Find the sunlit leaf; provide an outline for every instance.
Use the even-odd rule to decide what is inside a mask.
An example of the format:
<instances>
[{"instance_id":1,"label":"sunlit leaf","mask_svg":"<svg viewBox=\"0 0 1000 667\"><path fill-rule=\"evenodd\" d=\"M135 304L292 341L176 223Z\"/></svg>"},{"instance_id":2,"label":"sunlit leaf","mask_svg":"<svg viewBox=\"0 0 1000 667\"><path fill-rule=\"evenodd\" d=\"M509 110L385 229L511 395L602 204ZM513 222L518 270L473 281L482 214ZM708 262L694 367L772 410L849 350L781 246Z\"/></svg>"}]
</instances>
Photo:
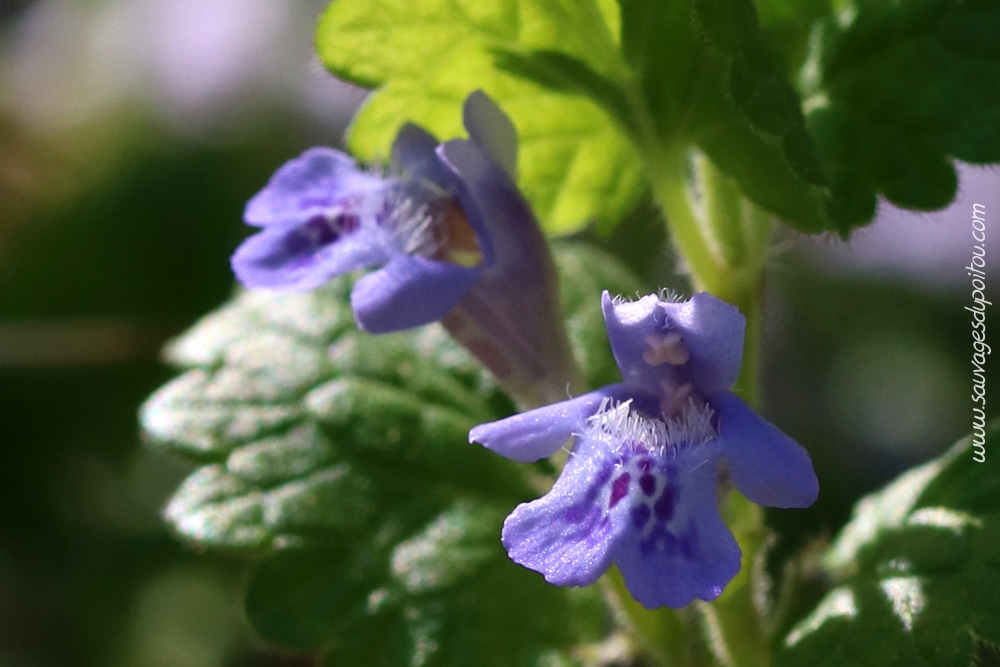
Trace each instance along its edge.
<instances>
[{"instance_id":1,"label":"sunlit leaf","mask_svg":"<svg viewBox=\"0 0 1000 667\"><path fill-rule=\"evenodd\" d=\"M568 232L595 220L618 220L635 206L645 187L633 148L593 103L585 98L552 92L494 67L498 52L528 52L558 43L560 51L579 58L598 73L608 68L604 52L613 51L618 19L613 1L505 0L498 2L377 0L339 0L328 7L317 29L317 48L322 62L337 76L376 90L355 118L348 139L352 151L365 160L384 159L399 126L406 121L417 122L442 139L464 135L460 117L463 99L474 89L485 89L513 119L519 134L519 182L548 232Z\"/></svg>"},{"instance_id":2,"label":"sunlit leaf","mask_svg":"<svg viewBox=\"0 0 1000 667\"><path fill-rule=\"evenodd\" d=\"M829 551L825 564L833 576L832 588L815 609L786 636L775 664L785 666L804 665L965 667L973 663L973 655L1000 640L1000 481L987 457L1000 445L1000 422L993 421L976 439L988 455L983 462L968 437L939 459L908 472L884 490L861 500L852 519Z\"/></svg>"}]
</instances>

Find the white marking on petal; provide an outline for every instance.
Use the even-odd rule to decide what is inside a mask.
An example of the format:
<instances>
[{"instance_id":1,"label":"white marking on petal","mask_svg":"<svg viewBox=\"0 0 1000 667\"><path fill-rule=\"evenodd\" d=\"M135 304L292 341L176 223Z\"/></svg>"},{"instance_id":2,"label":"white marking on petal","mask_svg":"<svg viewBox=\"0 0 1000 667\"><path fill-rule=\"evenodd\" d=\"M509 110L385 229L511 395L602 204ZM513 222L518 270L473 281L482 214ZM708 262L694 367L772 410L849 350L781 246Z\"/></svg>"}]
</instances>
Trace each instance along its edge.
<instances>
[{"instance_id":1,"label":"white marking on petal","mask_svg":"<svg viewBox=\"0 0 1000 667\"><path fill-rule=\"evenodd\" d=\"M680 333L672 330L664 335L651 334L644 339L648 349L644 351L642 358L649 366L657 366L665 363L676 366L686 364L690 357L690 352Z\"/></svg>"},{"instance_id":2,"label":"white marking on petal","mask_svg":"<svg viewBox=\"0 0 1000 667\"><path fill-rule=\"evenodd\" d=\"M641 451L661 455L675 453L681 447L703 444L719 436L712 423L713 412L709 406L691 403L677 418L665 419L650 419L631 409L632 400L618 402L606 397L602 402L597 413L588 419L584 437L600 439L614 452L626 446L633 451Z\"/></svg>"}]
</instances>

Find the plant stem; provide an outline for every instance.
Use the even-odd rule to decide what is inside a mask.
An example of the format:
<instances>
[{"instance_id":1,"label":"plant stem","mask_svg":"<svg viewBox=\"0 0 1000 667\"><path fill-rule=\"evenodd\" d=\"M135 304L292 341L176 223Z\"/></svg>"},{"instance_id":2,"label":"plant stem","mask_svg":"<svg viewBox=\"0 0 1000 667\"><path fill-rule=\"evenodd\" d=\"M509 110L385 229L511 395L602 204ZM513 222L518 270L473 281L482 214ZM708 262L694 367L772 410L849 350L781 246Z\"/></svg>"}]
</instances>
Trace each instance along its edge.
<instances>
[{"instance_id":1,"label":"plant stem","mask_svg":"<svg viewBox=\"0 0 1000 667\"><path fill-rule=\"evenodd\" d=\"M743 197L737 185L703 157L681 151L670 152L650 150L645 153L647 167L653 176L653 194L665 214L670 235L685 264L695 290L708 292L736 306L746 317L743 364L735 389L751 406L755 403L762 292L762 276L769 226L766 216Z\"/></svg>"}]
</instances>

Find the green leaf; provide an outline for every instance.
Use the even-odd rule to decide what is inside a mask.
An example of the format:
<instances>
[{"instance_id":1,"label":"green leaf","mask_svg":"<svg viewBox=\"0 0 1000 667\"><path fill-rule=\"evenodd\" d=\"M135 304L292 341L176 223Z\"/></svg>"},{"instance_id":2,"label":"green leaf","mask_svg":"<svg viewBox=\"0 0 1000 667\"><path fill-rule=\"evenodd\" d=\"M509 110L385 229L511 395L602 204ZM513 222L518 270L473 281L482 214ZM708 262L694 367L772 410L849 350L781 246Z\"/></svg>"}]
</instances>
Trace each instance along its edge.
<instances>
[{"instance_id":1,"label":"green leaf","mask_svg":"<svg viewBox=\"0 0 1000 667\"><path fill-rule=\"evenodd\" d=\"M754 4L749 0L698 0L665 4L652 0L620 0L622 11L622 50L642 90L642 113L633 111L632 116L648 115L657 135L650 137L648 128L638 130L640 144L669 152L682 151L693 145L701 148L719 168L735 179L748 198L804 231L819 231L827 227L825 177L800 109L799 98L759 26Z\"/></svg>"},{"instance_id":2,"label":"green leaf","mask_svg":"<svg viewBox=\"0 0 1000 667\"><path fill-rule=\"evenodd\" d=\"M852 520L829 550L824 563L833 577L833 588L812 612L786 637L776 659L776 665L903 666L965 667L974 663L973 656L1000 641L1000 480L989 461L980 462L972 437L966 438L941 458L907 473L884 490L859 502ZM1000 445L1000 421L994 421L977 434L975 443L984 447L987 456Z\"/></svg>"},{"instance_id":3,"label":"green leaf","mask_svg":"<svg viewBox=\"0 0 1000 667\"><path fill-rule=\"evenodd\" d=\"M811 58L803 72L804 88L810 97L808 123L816 136L823 161L830 174L834 203L830 212L841 234L872 219L877 193L900 207L927 210L942 208L952 201L958 186L952 160L982 163L1000 162L1000 94L995 83L1000 77L1000 48L987 36L1000 32L1000 5L990 0L924 0L902 3L884 1L847 4L836 18L828 18L815 36Z\"/></svg>"},{"instance_id":4,"label":"green leaf","mask_svg":"<svg viewBox=\"0 0 1000 667\"><path fill-rule=\"evenodd\" d=\"M837 231L843 235L873 219L879 193L899 206L929 211L952 201L957 185L952 159L985 164L1000 161L1000 97L993 83L1000 75L1000 51L990 36L1000 30L1000 7L990 0L921 0L905 3L882 0L855 4L815 0L793 3L783 0L689 0L667 3L656 0L591 0L522 0L464 1L338 0L324 14L316 39L322 61L337 75L378 89L356 118L349 140L353 149L368 160L383 156L403 120L419 122L443 138L460 135L460 103L471 89L485 88L513 118L522 140L520 183L549 232L571 231L593 219L608 230L635 205L648 184L680 177L663 166L695 146L737 182L748 198L803 232ZM808 99L803 106L791 78Z\"/></svg>"},{"instance_id":5,"label":"green leaf","mask_svg":"<svg viewBox=\"0 0 1000 667\"><path fill-rule=\"evenodd\" d=\"M755 4L757 8L759 23L768 43L773 47L780 60L785 66L785 71L793 80L807 59L811 26L833 14L832 0L759 0Z\"/></svg>"},{"instance_id":6,"label":"green leaf","mask_svg":"<svg viewBox=\"0 0 1000 667\"><path fill-rule=\"evenodd\" d=\"M519 503L539 495L526 476L545 470L515 464L467 441L470 427L511 414L514 407L483 370L437 326L375 337L356 330L349 302L352 280L345 277L306 293L243 292L171 345L166 357L189 370L151 396L140 415L149 441L200 464L182 484L164 511L166 520L182 539L201 549L221 549L263 556L247 593L247 615L260 637L299 650L323 650L332 664L395 665L573 664L564 649L601 638L606 610L596 592L558 589L509 561L498 540L504 517ZM588 384L594 386L620 380L609 349L600 306L601 290L633 294L641 283L615 259L586 245L565 243L555 253L561 276L560 294L575 355L583 361Z\"/></svg>"},{"instance_id":7,"label":"green leaf","mask_svg":"<svg viewBox=\"0 0 1000 667\"><path fill-rule=\"evenodd\" d=\"M241 549L273 548L298 543L329 531L363 532L398 500L401 490L424 482L510 498L525 490L515 467L475 447L462 446L472 425L493 418L498 407L509 409L507 401L437 328L373 338L355 329L348 298L350 281L342 280L310 293L247 292L205 319L172 346L167 355L176 363L194 367L153 395L142 409L143 427L154 442L206 464L185 481L165 510L165 517L183 538L207 546Z\"/></svg>"},{"instance_id":8,"label":"green leaf","mask_svg":"<svg viewBox=\"0 0 1000 667\"><path fill-rule=\"evenodd\" d=\"M614 3L607 0L505 0L494 2L431 0L417 3L404 0L337 0L326 10L318 26L317 49L323 63L338 77L377 89L355 118L347 138L352 151L365 160L383 160L401 123L412 120L443 139L464 135L460 117L463 99L474 89L485 89L512 118L520 136L519 183L546 229L554 233L573 231L593 220L618 220L636 205L645 187L634 149L593 103L582 97L552 92L494 67L499 54L527 54L557 45L560 53L578 60L588 69L603 74L612 66L618 22Z\"/></svg>"},{"instance_id":9,"label":"green leaf","mask_svg":"<svg viewBox=\"0 0 1000 667\"><path fill-rule=\"evenodd\" d=\"M317 47L324 64L338 76L377 89L356 117L348 139L353 151L368 160L384 157L400 124L410 119L444 138L461 135L460 110L464 97L476 87L488 92L514 120L521 142L519 183L549 232L572 231L593 220L607 231L635 206L659 167L659 152L678 152L697 144L757 203L809 232L828 228L826 178L785 69L771 54L751 0L697 0L665 4L651 0L602 1L512 0L478 3L339 0L325 12L317 33Z\"/></svg>"},{"instance_id":10,"label":"green leaf","mask_svg":"<svg viewBox=\"0 0 1000 667\"><path fill-rule=\"evenodd\" d=\"M499 547L498 536L506 509L465 500L459 502L428 522L424 529L388 550L373 544L371 549L346 550L335 546L326 551L284 553L260 565L251 583L247 600L248 617L262 637L300 649L322 646L328 663L393 667L400 664L433 665L536 665L561 655L560 647L599 638L603 630L603 604L595 590L568 590L551 587L538 576L511 563Z\"/></svg>"}]
</instances>

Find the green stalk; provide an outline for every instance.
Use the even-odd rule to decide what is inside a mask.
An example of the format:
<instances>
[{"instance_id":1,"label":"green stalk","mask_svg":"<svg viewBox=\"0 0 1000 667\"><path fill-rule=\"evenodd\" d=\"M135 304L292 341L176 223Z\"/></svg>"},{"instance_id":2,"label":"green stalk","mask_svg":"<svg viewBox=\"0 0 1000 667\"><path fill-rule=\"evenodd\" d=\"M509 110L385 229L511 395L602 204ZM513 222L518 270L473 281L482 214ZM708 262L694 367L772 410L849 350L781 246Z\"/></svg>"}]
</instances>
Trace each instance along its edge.
<instances>
[{"instance_id":1,"label":"green stalk","mask_svg":"<svg viewBox=\"0 0 1000 667\"><path fill-rule=\"evenodd\" d=\"M763 268L769 228L767 216L744 198L738 186L705 158L680 151L672 152L648 151L645 156L648 170L653 177L653 195L664 212L671 237L685 263L695 290L708 292L736 306L746 318L743 364L735 389L749 404L755 403L760 325Z\"/></svg>"}]
</instances>

